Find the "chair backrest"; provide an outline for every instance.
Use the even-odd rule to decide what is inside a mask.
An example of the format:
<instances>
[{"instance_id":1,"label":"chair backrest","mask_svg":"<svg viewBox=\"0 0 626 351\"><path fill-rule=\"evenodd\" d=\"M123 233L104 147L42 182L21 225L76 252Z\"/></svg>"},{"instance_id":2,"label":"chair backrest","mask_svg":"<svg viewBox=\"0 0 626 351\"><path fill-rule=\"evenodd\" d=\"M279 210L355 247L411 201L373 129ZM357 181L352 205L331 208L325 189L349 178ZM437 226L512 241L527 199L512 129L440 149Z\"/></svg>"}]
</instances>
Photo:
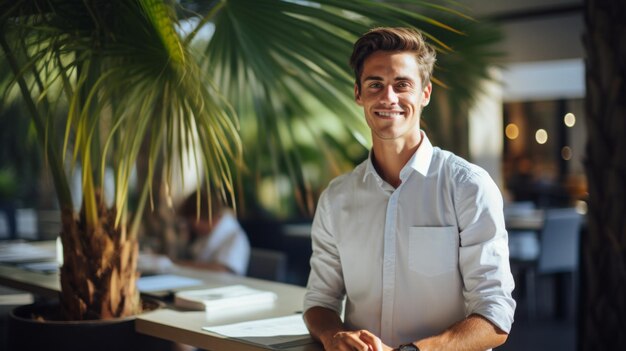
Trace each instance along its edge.
<instances>
[{"instance_id":1,"label":"chair backrest","mask_svg":"<svg viewBox=\"0 0 626 351\"><path fill-rule=\"evenodd\" d=\"M528 213L532 213L536 208L535 204L531 201L519 201L515 202L511 202L504 205L503 210L505 214L516 215L524 215Z\"/></svg>"},{"instance_id":2,"label":"chair backrest","mask_svg":"<svg viewBox=\"0 0 626 351\"><path fill-rule=\"evenodd\" d=\"M0 239L10 239L12 238L12 234L10 226L9 221L8 215L3 211L0 210Z\"/></svg>"},{"instance_id":3,"label":"chair backrest","mask_svg":"<svg viewBox=\"0 0 626 351\"><path fill-rule=\"evenodd\" d=\"M275 250L256 248L251 248L249 264L247 274L250 277L275 281L282 282L286 282L287 266L287 256L284 252Z\"/></svg>"},{"instance_id":4,"label":"chair backrest","mask_svg":"<svg viewBox=\"0 0 626 351\"><path fill-rule=\"evenodd\" d=\"M538 234L536 230L529 230L525 228L528 218L536 217L538 212L535 205L532 201L518 201L505 204L503 210L507 227L508 234L509 256L511 260L523 262L537 261L540 253L540 246ZM514 222L513 226L510 222ZM518 229L522 227L525 229Z\"/></svg>"},{"instance_id":5,"label":"chair backrest","mask_svg":"<svg viewBox=\"0 0 626 351\"><path fill-rule=\"evenodd\" d=\"M582 216L572 208L566 208L564 209L550 209L545 212L545 220L543 229L541 233L541 251L538 264L538 272L543 273L570 272L578 270L579 254L580 232L582 220Z\"/></svg>"}]
</instances>

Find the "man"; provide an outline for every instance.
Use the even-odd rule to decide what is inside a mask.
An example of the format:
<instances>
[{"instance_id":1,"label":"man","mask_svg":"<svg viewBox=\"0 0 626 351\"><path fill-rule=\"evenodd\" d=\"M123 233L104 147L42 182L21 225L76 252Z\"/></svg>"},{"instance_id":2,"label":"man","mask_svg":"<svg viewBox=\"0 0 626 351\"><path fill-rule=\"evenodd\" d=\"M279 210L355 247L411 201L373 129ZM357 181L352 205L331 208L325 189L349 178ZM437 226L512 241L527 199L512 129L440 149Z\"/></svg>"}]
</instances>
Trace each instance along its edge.
<instances>
[{"instance_id":1,"label":"man","mask_svg":"<svg viewBox=\"0 0 626 351\"><path fill-rule=\"evenodd\" d=\"M373 143L369 158L351 172L332 181L320 198L313 225L311 270L304 302L304 319L312 336L320 341L326 350L487 350L505 342L513 320L515 301L510 297L514 285L508 262L507 232L504 227L501 193L484 170L446 151L433 147L420 127L421 110L429 103L432 90L430 78L435 60L435 52L417 31L405 28L376 28L356 41L350 63L355 72L355 101L363 108ZM345 319L340 319L345 296Z\"/></svg>"}]
</instances>

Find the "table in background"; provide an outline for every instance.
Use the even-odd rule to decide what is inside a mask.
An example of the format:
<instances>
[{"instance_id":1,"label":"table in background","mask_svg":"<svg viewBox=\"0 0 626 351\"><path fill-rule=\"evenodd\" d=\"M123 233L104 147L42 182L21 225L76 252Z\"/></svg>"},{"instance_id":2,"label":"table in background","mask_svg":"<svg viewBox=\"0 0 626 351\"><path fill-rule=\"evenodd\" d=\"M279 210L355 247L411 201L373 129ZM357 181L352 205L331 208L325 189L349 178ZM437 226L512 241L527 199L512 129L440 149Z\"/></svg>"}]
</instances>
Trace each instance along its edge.
<instances>
[{"instance_id":1,"label":"table in background","mask_svg":"<svg viewBox=\"0 0 626 351\"><path fill-rule=\"evenodd\" d=\"M170 273L202 280L205 284L201 286L193 287L193 289L209 288L241 284L257 289L271 291L277 294L277 299L274 305L264 308L241 309L240 311L227 311L217 314L209 315L203 311L184 311L173 308L167 308L145 313L137 317L135 325L137 332L213 351L226 350L259 350L276 349L294 351L319 351L323 348L307 336L294 343L277 346L264 345L262 340L253 344L242 340L229 338L222 335L203 330L202 328L292 315L301 312L305 288L297 286L222 273L209 272L200 270L180 267L176 267Z\"/></svg>"},{"instance_id":2,"label":"table in background","mask_svg":"<svg viewBox=\"0 0 626 351\"><path fill-rule=\"evenodd\" d=\"M45 298L58 298L58 293L60 289L59 273L55 272L44 273L40 271L30 270L24 267L34 264L39 261L52 262L56 262L56 241L43 241L27 242L23 241L13 242L0 242L0 250L3 254L0 260L0 285L20 290L26 291ZM15 250L10 250L10 248L19 248Z\"/></svg>"},{"instance_id":3,"label":"table in background","mask_svg":"<svg viewBox=\"0 0 626 351\"><path fill-rule=\"evenodd\" d=\"M262 339L254 343L234 338L229 338L219 334L203 330L202 328L292 315L301 312L305 288L298 286L210 271L175 266L166 273L195 279L202 281L201 285L187 288L194 289L210 288L241 284L257 289L271 291L277 294L277 300L273 305L266 308L255 308L248 310L226 311L218 315L209 316L203 311L187 311L179 310L170 303L163 308L136 316L135 327L137 332L175 342L215 351L226 350L259 350L278 349L292 351L321 351L322 347L306 335L294 342L277 346L265 345ZM30 292L38 296L49 298L58 298L60 284L58 272L46 273L26 270L18 265L10 264L0 264L0 285L6 286ZM54 250L54 242L41 242L34 245ZM144 296L164 296L157 293L144 294Z\"/></svg>"},{"instance_id":4,"label":"table in background","mask_svg":"<svg viewBox=\"0 0 626 351\"><path fill-rule=\"evenodd\" d=\"M543 228L544 222L544 211L539 209L534 209L521 212L509 213L505 213L505 226L508 231L539 231Z\"/></svg>"}]
</instances>

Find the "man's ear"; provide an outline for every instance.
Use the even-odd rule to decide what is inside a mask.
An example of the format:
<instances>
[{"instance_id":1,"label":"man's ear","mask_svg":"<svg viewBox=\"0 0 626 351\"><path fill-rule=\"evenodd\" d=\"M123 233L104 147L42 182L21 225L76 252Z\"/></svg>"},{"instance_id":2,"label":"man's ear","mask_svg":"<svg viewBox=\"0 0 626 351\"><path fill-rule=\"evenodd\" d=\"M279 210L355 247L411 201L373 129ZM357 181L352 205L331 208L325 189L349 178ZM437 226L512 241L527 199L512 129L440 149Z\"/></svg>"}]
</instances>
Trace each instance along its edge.
<instances>
[{"instance_id":1,"label":"man's ear","mask_svg":"<svg viewBox=\"0 0 626 351\"><path fill-rule=\"evenodd\" d=\"M423 97L422 106L424 107L428 105L429 103L432 91L432 84L430 81L425 88L424 86L423 93Z\"/></svg>"},{"instance_id":2,"label":"man's ear","mask_svg":"<svg viewBox=\"0 0 626 351\"><path fill-rule=\"evenodd\" d=\"M354 87L354 92L355 100L358 105L362 106L362 104L360 90L357 84L355 82Z\"/></svg>"}]
</instances>

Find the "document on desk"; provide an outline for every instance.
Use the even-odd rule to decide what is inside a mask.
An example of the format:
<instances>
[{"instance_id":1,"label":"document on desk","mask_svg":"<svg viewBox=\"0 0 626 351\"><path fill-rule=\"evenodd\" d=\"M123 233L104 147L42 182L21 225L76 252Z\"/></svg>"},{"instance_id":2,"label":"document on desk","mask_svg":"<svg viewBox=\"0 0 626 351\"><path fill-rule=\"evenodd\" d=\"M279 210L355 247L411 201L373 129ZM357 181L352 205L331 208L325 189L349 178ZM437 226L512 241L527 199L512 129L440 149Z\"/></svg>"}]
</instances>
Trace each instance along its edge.
<instances>
[{"instance_id":1,"label":"document on desk","mask_svg":"<svg viewBox=\"0 0 626 351\"><path fill-rule=\"evenodd\" d=\"M302 314L289 315L289 316L259 320L251 321L219 326L209 327L203 327L204 330L220 334L226 336L265 346L275 350L285 349L286 348L315 342L310 336L302 318Z\"/></svg>"},{"instance_id":2,"label":"document on desk","mask_svg":"<svg viewBox=\"0 0 626 351\"><path fill-rule=\"evenodd\" d=\"M171 274L165 274L161 275L149 276L141 277L137 282L137 286L140 292L145 293L164 291L172 291L183 288L202 285L202 281L197 279Z\"/></svg>"},{"instance_id":3,"label":"document on desk","mask_svg":"<svg viewBox=\"0 0 626 351\"><path fill-rule=\"evenodd\" d=\"M25 242L11 242L0 244L0 263L17 263L53 260L56 258L56 250L52 249L41 247Z\"/></svg>"},{"instance_id":4,"label":"document on desk","mask_svg":"<svg viewBox=\"0 0 626 351\"><path fill-rule=\"evenodd\" d=\"M20 264L19 267L28 270L35 272L42 273L50 274L55 273L59 271L59 263L56 261L46 261L42 262L35 262Z\"/></svg>"},{"instance_id":5,"label":"document on desk","mask_svg":"<svg viewBox=\"0 0 626 351\"><path fill-rule=\"evenodd\" d=\"M179 291L175 293L174 300L175 306L190 309L201 310L205 310L209 313L222 311L237 308L272 306L277 299L277 295L273 292L256 289L243 285L231 285L215 288Z\"/></svg>"}]
</instances>

